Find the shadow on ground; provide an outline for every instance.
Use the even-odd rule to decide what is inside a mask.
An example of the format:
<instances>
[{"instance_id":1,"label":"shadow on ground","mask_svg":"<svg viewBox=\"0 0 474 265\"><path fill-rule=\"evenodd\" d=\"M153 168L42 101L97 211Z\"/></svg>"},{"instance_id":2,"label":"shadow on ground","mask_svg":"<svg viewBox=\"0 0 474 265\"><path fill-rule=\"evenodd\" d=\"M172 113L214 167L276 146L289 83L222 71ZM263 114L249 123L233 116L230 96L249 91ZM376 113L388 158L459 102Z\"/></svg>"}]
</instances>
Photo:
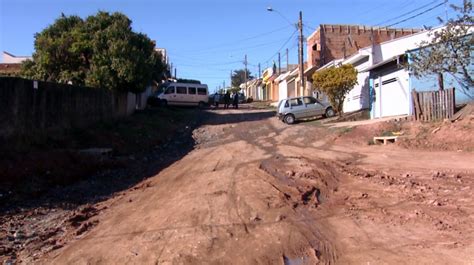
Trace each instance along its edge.
<instances>
[{"instance_id":1,"label":"shadow on ground","mask_svg":"<svg viewBox=\"0 0 474 265\"><path fill-rule=\"evenodd\" d=\"M117 193L128 189L140 182L159 173L160 171L181 159L194 149L195 142L192 136L193 130L203 125L209 125L228 124L267 119L275 115L273 111L254 111L242 110L228 113L221 113L217 111L196 109L199 113L194 120L189 120L182 128L178 128L173 135L167 137L167 141L158 145L149 152L124 156L117 156L110 158L116 167L96 172L71 183L52 185L40 193L23 194L21 199L15 198L14 191L2 191L0 198L0 214L9 213L42 207L51 208L73 209L80 205L96 203L107 199ZM170 108L170 111L179 111L179 108ZM24 183L24 185L35 185L35 183Z\"/></svg>"}]
</instances>

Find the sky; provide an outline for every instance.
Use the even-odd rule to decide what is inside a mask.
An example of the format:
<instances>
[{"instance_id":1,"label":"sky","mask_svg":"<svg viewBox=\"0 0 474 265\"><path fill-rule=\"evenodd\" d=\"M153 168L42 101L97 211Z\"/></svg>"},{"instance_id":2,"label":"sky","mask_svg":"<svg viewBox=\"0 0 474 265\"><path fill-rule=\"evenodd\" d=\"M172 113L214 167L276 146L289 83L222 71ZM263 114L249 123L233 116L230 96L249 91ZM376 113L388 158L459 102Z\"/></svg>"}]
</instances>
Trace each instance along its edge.
<instances>
[{"instance_id":1,"label":"sky","mask_svg":"<svg viewBox=\"0 0 474 265\"><path fill-rule=\"evenodd\" d=\"M303 13L303 35L307 37L314 32L319 24L354 24L372 26L385 26L396 24L392 27L415 28L440 25L436 17L451 17L455 14L449 7L450 3L459 5L463 0L450 0L443 5L444 0L267 0L90 0L0 0L0 51L6 51L17 56L30 56L34 51L34 35L53 23L63 13L67 15L77 15L83 18L101 11L125 13L133 22L132 26L134 31L145 33L150 38L156 41L158 47L166 49L171 63L175 66L178 78L196 79L208 85L211 91L229 85L231 71L244 68L244 59L247 54L248 68L254 76L258 76L258 63L262 69L272 66L273 62L278 62L278 52L281 52L281 62L282 68L286 63L286 49L289 50L289 64L297 64L297 39L296 24L298 20L299 12ZM266 11L271 6L275 12Z\"/></svg>"}]
</instances>

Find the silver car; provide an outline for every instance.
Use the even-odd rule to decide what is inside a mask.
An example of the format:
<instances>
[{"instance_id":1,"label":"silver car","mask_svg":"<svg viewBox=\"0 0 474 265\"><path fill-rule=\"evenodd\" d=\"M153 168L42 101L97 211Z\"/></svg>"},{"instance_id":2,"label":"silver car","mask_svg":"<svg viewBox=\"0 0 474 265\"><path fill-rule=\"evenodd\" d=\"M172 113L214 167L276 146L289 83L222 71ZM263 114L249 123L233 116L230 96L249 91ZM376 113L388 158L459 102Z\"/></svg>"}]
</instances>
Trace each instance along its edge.
<instances>
[{"instance_id":1,"label":"silver car","mask_svg":"<svg viewBox=\"0 0 474 265\"><path fill-rule=\"evenodd\" d=\"M303 97L295 97L284 99L280 101L277 110L277 117L283 121L288 124L293 124L296 120L315 117L320 116L331 117L335 115L335 112L329 103L319 101L313 97L309 96L305 96Z\"/></svg>"}]
</instances>

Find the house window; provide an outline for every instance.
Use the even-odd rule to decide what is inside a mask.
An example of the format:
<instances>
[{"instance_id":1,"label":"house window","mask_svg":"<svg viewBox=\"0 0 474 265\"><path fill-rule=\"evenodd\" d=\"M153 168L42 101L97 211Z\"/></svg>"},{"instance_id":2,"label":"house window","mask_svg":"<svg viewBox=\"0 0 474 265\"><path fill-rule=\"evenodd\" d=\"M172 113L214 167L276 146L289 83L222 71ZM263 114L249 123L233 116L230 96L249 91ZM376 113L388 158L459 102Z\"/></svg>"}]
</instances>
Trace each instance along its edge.
<instances>
[{"instance_id":1,"label":"house window","mask_svg":"<svg viewBox=\"0 0 474 265\"><path fill-rule=\"evenodd\" d=\"M175 87L171 86L172 87L168 87L165 92L165 94L174 94L175 92Z\"/></svg>"},{"instance_id":2,"label":"house window","mask_svg":"<svg viewBox=\"0 0 474 265\"><path fill-rule=\"evenodd\" d=\"M187 92L187 91L186 87L177 87L177 94L186 94Z\"/></svg>"},{"instance_id":3,"label":"house window","mask_svg":"<svg viewBox=\"0 0 474 265\"><path fill-rule=\"evenodd\" d=\"M206 88L198 88L198 95L206 95L207 93L207 92Z\"/></svg>"},{"instance_id":4,"label":"house window","mask_svg":"<svg viewBox=\"0 0 474 265\"><path fill-rule=\"evenodd\" d=\"M194 87L188 87L188 94L192 94L195 95L196 93L196 88Z\"/></svg>"}]
</instances>

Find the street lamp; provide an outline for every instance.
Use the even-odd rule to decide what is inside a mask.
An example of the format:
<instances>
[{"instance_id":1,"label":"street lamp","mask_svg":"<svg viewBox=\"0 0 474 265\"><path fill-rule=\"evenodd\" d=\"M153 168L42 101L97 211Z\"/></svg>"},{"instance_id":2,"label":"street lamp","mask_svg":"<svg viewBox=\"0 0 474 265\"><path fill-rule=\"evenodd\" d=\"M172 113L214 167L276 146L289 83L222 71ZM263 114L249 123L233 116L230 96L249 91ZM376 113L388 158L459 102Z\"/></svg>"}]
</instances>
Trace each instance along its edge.
<instances>
[{"instance_id":1,"label":"street lamp","mask_svg":"<svg viewBox=\"0 0 474 265\"><path fill-rule=\"evenodd\" d=\"M270 6L268 8L267 6L267 11L272 12L274 12L281 16L282 18L288 22L288 24L292 25L293 26L298 26L293 23L280 12L279 11L274 9Z\"/></svg>"},{"instance_id":2,"label":"street lamp","mask_svg":"<svg viewBox=\"0 0 474 265\"><path fill-rule=\"evenodd\" d=\"M299 14L299 20L297 26L297 27L299 31L299 47L298 51L299 71L299 76L301 84L301 92L304 93L305 85L304 79L303 56L303 40L303 28L302 15L302 11L300 11ZM274 12L278 14L291 25L295 25L289 21L285 16L278 11L269 6L268 8L267 6L267 11L272 12Z\"/></svg>"}]
</instances>

